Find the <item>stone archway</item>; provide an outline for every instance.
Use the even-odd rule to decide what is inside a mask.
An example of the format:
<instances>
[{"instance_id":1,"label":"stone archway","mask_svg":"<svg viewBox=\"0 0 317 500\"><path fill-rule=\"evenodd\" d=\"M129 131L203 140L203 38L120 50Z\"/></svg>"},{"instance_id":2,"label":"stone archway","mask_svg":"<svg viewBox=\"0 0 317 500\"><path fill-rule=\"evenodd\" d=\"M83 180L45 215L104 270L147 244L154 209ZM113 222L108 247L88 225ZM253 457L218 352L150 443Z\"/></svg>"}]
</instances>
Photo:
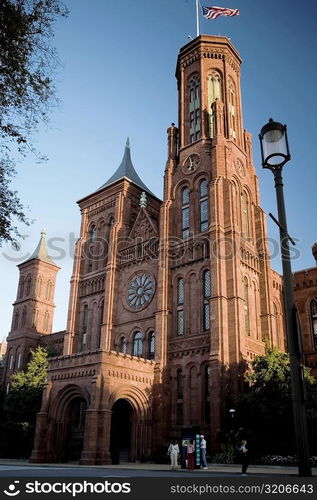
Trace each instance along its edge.
<instances>
[{"instance_id":1,"label":"stone archway","mask_svg":"<svg viewBox=\"0 0 317 500\"><path fill-rule=\"evenodd\" d=\"M120 459L131 461L139 460L147 456L151 453L151 412L149 402L145 392L134 386L119 386L112 394L109 399L109 407L112 413L111 419L110 438L110 452L114 461ZM124 425L127 427L120 438L120 429ZM119 457L118 454L118 445L119 447Z\"/></svg>"},{"instance_id":2,"label":"stone archway","mask_svg":"<svg viewBox=\"0 0 317 500\"><path fill-rule=\"evenodd\" d=\"M135 417L133 408L129 401L125 399L118 399L114 404L112 408L111 425L110 448L112 463L115 464L122 462L131 460L132 433L134 426Z\"/></svg>"}]
</instances>

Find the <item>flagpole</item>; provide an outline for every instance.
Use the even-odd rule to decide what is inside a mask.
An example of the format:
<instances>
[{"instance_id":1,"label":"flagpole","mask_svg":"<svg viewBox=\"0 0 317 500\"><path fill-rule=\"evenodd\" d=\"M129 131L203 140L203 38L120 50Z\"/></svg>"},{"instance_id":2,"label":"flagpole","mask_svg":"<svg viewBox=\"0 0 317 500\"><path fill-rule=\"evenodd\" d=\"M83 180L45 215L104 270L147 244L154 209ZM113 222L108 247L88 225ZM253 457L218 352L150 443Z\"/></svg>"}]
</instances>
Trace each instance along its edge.
<instances>
[{"instance_id":1,"label":"flagpole","mask_svg":"<svg viewBox=\"0 0 317 500\"><path fill-rule=\"evenodd\" d=\"M196 25L197 37L200 36L200 31L199 14L199 0L196 0Z\"/></svg>"}]
</instances>

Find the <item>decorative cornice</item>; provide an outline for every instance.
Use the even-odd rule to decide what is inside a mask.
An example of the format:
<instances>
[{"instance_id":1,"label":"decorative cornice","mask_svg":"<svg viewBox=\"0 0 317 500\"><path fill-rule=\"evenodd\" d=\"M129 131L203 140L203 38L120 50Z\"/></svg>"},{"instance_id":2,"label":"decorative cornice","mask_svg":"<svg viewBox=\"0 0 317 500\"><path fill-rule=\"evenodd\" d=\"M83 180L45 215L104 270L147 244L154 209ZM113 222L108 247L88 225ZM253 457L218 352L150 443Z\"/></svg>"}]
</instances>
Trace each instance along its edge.
<instances>
[{"instance_id":1,"label":"decorative cornice","mask_svg":"<svg viewBox=\"0 0 317 500\"><path fill-rule=\"evenodd\" d=\"M183 338L174 340L169 343L169 347L168 349L171 354L176 352L183 355L185 354L188 355L194 350L195 352L199 349L211 346L210 345L210 338L208 334L205 335L191 338Z\"/></svg>"}]
</instances>

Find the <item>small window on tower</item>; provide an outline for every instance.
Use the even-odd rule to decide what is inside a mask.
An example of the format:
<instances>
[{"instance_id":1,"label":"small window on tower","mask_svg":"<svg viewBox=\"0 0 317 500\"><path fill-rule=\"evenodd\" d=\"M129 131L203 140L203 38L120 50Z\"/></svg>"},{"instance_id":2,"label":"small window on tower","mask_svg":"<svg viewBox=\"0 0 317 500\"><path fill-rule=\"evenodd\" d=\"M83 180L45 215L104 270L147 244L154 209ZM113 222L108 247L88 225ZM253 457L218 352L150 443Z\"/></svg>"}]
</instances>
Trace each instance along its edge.
<instances>
[{"instance_id":1,"label":"small window on tower","mask_svg":"<svg viewBox=\"0 0 317 500\"><path fill-rule=\"evenodd\" d=\"M230 137L236 140L236 114L235 110L236 104L235 105L236 100L236 96L235 87L233 81L230 80L229 85L229 127Z\"/></svg>"},{"instance_id":2,"label":"small window on tower","mask_svg":"<svg viewBox=\"0 0 317 500\"><path fill-rule=\"evenodd\" d=\"M152 360L155 358L155 332L151 332L149 336L149 350L148 357L151 361Z\"/></svg>"},{"instance_id":3,"label":"small window on tower","mask_svg":"<svg viewBox=\"0 0 317 500\"><path fill-rule=\"evenodd\" d=\"M142 356L142 333L140 332L136 332L133 339L133 355L136 356Z\"/></svg>"},{"instance_id":4,"label":"small window on tower","mask_svg":"<svg viewBox=\"0 0 317 500\"><path fill-rule=\"evenodd\" d=\"M197 75L190 80L189 85L189 135L190 143L193 143L201 137L201 130L200 107L200 81Z\"/></svg>"},{"instance_id":5,"label":"small window on tower","mask_svg":"<svg viewBox=\"0 0 317 500\"><path fill-rule=\"evenodd\" d=\"M184 280L183 278L179 278L177 282L177 332L177 336L183 336L184 334L184 305L185 297Z\"/></svg>"},{"instance_id":6,"label":"small window on tower","mask_svg":"<svg viewBox=\"0 0 317 500\"><path fill-rule=\"evenodd\" d=\"M206 231L208 228L209 219L208 214L208 184L207 180L202 180L200 184L200 197L199 208L200 228L200 232Z\"/></svg>"},{"instance_id":7,"label":"small window on tower","mask_svg":"<svg viewBox=\"0 0 317 500\"><path fill-rule=\"evenodd\" d=\"M125 337L123 335L120 339L120 346L119 348L121 353L126 354L127 352L127 342Z\"/></svg>"},{"instance_id":8,"label":"small window on tower","mask_svg":"<svg viewBox=\"0 0 317 500\"><path fill-rule=\"evenodd\" d=\"M185 187L182 191L182 207L181 211L182 225L182 238L185 239L189 237L190 221L190 214L189 201L190 193L189 188Z\"/></svg>"}]
</instances>

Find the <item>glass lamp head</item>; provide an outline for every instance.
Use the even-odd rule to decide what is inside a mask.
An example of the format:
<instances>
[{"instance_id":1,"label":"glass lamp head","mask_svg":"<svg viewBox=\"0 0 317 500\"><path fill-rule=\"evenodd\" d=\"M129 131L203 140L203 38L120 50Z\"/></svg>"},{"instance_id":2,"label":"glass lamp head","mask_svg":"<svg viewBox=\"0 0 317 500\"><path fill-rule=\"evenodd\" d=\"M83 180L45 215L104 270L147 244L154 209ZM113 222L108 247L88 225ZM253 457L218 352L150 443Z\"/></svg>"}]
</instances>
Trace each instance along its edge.
<instances>
[{"instance_id":1,"label":"glass lamp head","mask_svg":"<svg viewBox=\"0 0 317 500\"><path fill-rule=\"evenodd\" d=\"M282 167L286 162L290 160L290 156L287 135L287 127L278 122L276 122L271 118L267 124L262 127L260 135L259 135L261 147L262 165L265 168L271 168Z\"/></svg>"}]
</instances>

